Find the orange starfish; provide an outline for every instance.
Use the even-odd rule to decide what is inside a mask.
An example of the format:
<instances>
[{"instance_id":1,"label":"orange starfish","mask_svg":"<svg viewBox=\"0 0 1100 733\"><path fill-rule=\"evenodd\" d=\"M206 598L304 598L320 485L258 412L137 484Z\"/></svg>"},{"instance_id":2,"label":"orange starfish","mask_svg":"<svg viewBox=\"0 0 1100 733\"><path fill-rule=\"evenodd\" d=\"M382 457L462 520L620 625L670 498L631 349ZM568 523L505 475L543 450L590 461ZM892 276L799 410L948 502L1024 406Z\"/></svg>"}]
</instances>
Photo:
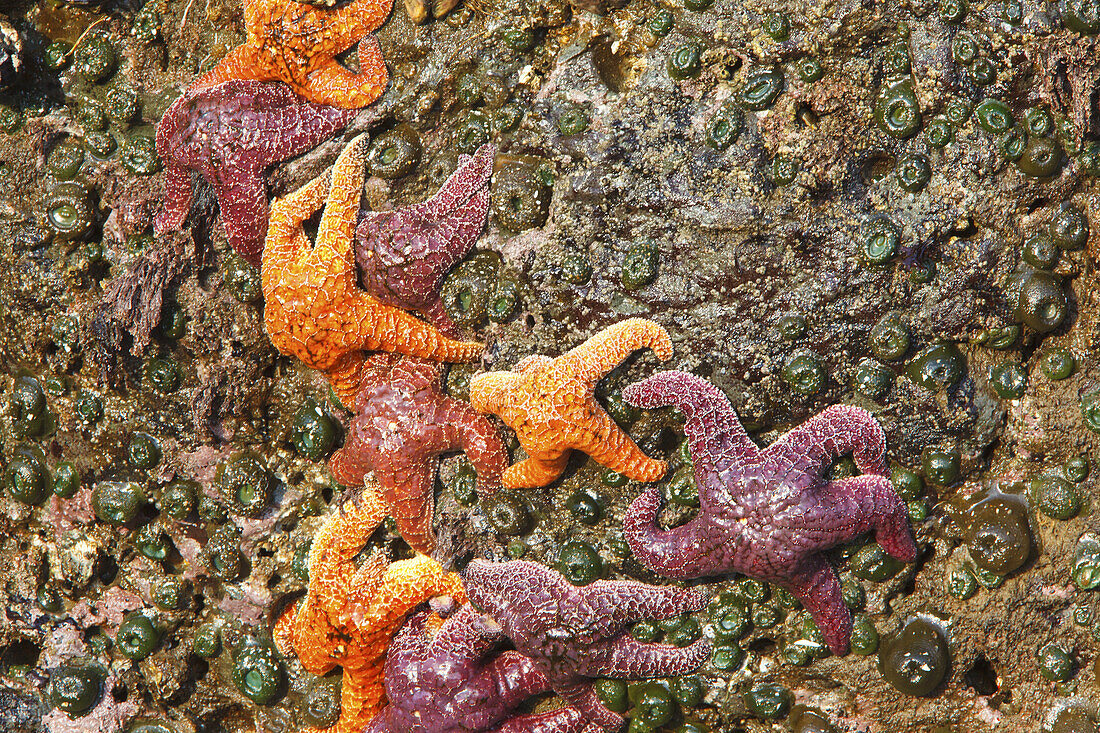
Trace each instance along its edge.
<instances>
[{"instance_id":1,"label":"orange starfish","mask_svg":"<svg viewBox=\"0 0 1100 733\"><path fill-rule=\"evenodd\" d=\"M353 405L365 365L364 349L393 351L415 357L449 361L474 360L481 352L482 344L454 341L442 335L435 327L398 308L382 303L358 287L353 245L364 177L363 154L365 136L359 135L341 153L332 169L271 206L270 222L262 260L262 285L265 298L265 327L275 348L326 374L338 398L346 405ZM315 244L311 246L302 224L323 206Z\"/></svg>"},{"instance_id":2,"label":"orange starfish","mask_svg":"<svg viewBox=\"0 0 1100 733\"><path fill-rule=\"evenodd\" d=\"M243 0L247 41L229 53L211 70L193 83L191 89L196 90L234 79L248 79L285 82L309 102L345 108L365 107L377 99L387 86L388 74L377 39L366 35L382 25L392 9L392 0L356 0L340 7L325 8L289 0ZM334 58L358 42L359 73L349 71Z\"/></svg>"},{"instance_id":3,"label":"orange starfish","mask_svg":"<svg viewBox=\"0 0 1100 733\"><path fill-rule=\"evenodd\" d=\"M381 551L374 551L360 567L353 561L387 513L387 507L376 484L369 484L358 502L350 501L330 516L314 539L309 558L309 583L306 598L284 610L272 633L277 646L286 655L293 649L306 669L316 674L325 674L339 664L343 669L340 719L324 733L358 733L385 704L383 672L387 648L407 613L426 600L436 596L450 596L457 603L466 602L465 592L459 575L445 572L437 562L421 554L407 560L390 563Z\"/></svg>"},{"instance_id":4,"label":"orange starfish","mask_svg":"<svg viewBox=\"0 0 1100 733\"><path fill-rule=\"evenodd\" d=\"M529 458L506 469L502 479L503 487L510 488L545 486L562 474L567 462L570 449L582 450L598 462L635 480L656 481L667 471L667 463L647 457L596 401L593 394L596 383L635 350L649 346L663 361L671 356L672 348L668 333L659 325L646 319L634 318L610 326L557 359L539 355L529 356L518 363L512 372L495 372L476 375L470 381L469 400L476 409L497 414L513 429Z\"/></svg>"}]
</instances>

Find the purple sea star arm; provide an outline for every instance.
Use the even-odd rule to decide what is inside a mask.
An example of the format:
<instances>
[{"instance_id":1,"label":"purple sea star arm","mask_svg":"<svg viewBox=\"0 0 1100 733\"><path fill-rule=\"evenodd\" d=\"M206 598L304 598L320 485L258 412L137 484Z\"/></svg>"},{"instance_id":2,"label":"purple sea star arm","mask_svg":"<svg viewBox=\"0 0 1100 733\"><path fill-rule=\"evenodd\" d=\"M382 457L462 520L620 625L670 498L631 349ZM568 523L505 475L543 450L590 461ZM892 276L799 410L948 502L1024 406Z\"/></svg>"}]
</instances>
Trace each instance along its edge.
<instances>
[{"instance_id":1,"label":"purple sea star arm","mask_svg":"<svg viewBox=\"0 0 1100 733\"><path fill-rule=\"evenodd\" d=\"M441 298L436 298L423 308L422 314L428 322L436 326L439 331L450 338L459 338L461 333L451 317L447 312Z\"/></svg>"},{"instance_id":2,"label":"purple sea star arm","mask_svg":"<svg viewBox=\"0 0 1100 733\"><path fill-rule=\"evenodd\" d=\"M438 630L426 650L426 655L431 658L449 658L465 660L477 660L489 651L502 637L500 630L492 630L480 621L480 614L471 606L465 605L450 617L446 623ZM424 625L428 612L422 612L410 618L406 625L417 623L419 636L423 637Z\"/></svg>"},{"instance_id":3,"label":"purple sea star arm","mask_svg":"<svg viewBox=\"0 0 1100 733\"><path fill-rule=\"evenodd\" d=\"M356 231L356 259L363 288L385 303L424 314L436 326L455 334L457 328L442 307L439 290L442 279L455 263L470 250L484 227L489 204L489 185L496 148L486 143L472 156L460 156L458 167L435 195L426 201L398 210L382 212L362 212Z\"/></svg>"},{"instance_id":4,"label":"purple sea star arm","mask_svg":"<svg viewBox=\"0 0 1100 733\"><path fill-rule=\"evenodd\" d=\"M469 716L468 727L472 730L481 730L494 721L501 718L500 712L513 710L529 697L541 694L550 690L550 685L545 675L539 670L533 660L515 651L506 651L497 656L483 668L469 686L480 691L491 691L492 709L482 705Z\"/></svg>"},{"instance_id":5,"label":"purple sea star arm","mask_svg":"<svg viewBox=\"0 0 1100 733\"><path fill-rule=\"evenodd\" d=\"M570 708L563 708L551 712L527 715L518 717L490 730L488 733L604 733L604 729L594 723L588 721L580 712Z\"/></svg>"},{"instance_id":6,"label":"purple sea star arm","mask_svg":"<svg viewBox=\"0 0 1100 733\"><path fill-rule=\"evenodd\" d=\"M180 229L190 208L193 195L193 189L190 171L186 168L175 164L167 163L165 172L164 208L157 215L155 219L155 231L163 232Z\"/></svg>"},{"instance_id":7,"label":"purple sea star arm","mask_svg":"<svg viewBox=\"0 0 1100 733\"><path fill-rule=\"evenodd\" d=\"M821 631L831 652L840 657L848 652L852 627L851 615L844 603L839 579L835 570L821 555L811 555L805 559L794 576L786 580L777 580L778 584L793 594L811 615Z\"/></svg>"},{"instance_id":8,"label":"purple sea star arm","mask_svg":"<svg viewBox=\"0 0 1100 733\"><path fill-rule=\"evenodd\" d=\"M708 532L709 523L705 515L700 515L683 525L665 530L656 523L661 503L660 487L653 486L648 488L632 502L623 520L624 534L632 553L641 564L665 577L679 579L703 577L723 572L724 555L722 545L730 545L729 552L735 552L738 539L719 532Z\"/></svg>"},{"instance_id":9,"label":"purple sea star arm","mask_svg":"<svg viewBox=\"0 0 1100 733\"><path fill-rule=\"evenodd\" d=\"M464 402L448 399L440 407L437 419L442 426L447 446L444 450L463 450L477 474L476 489L479 495L489 496L499 488L502 475L508 464L508 455L496 426L486 417Z\"/></svg>"},{"instance_id":10,"label":"purple sea star arm","mask_svg":"<svg viewBox=\"0 0 1100 733\"><path fill-rule=\"evenodd\" d=\"M794 468L817 476L821 468L833 459L850 452L860 472L867 474L886 475L885 450L886 444L884 432L873 416L864 409L848 405L833 405L788 432L765 450L769 455L782 454L795 457Z\"/></svg>"},{"instance_id":11,"label":"purple sea star arm","mask_svg":"<svg viewBox=\"0 0 1100 733\"><path fill-rule=\"evenodd\" d=\"M705 607L708 601L708 595L702 591L663 586L652 586L630 581L613 581L599 580L585 587L585 610L608 617L614 624L629 624L643 618L663 619L698 611Z\"/></svg>"},{"instance_id":12,"label":"purple sea star arm","mask_svg":"<svg viewBox=\"0 0 1100 733\"><path fill-rule=\"evenodd\" d=\"M625 721L623 717L607 708L603 705L595 691L594 685L588 681L579 681L570 685L561 684L555 685L555 691L586 719L591 721L604 731L615 731L620 729Z\"/></svg>"},{"instance_id":13,"label":"purple sea star arm","mask_svg":"<svg viewBox=\"0 0 1100 733\"><path fill-rule=\"evenodd\" d=\"M874 532L876 542L890 555L905 562L916 560L918 552L909 524L907 507L902 501L887 478L874 475L864 475L825 483L820 490L819 515L812 517L812 523L803 530L809 536L818 538L815 549L825 549L848 541L868 531ZM839 527L832 535L831 541L825 542L819 527L829 525Z\"/></svg>"},{"instance_id":14,"label":"purple sea star arm","mask_svg":"<svg viewBox=\"0 0 1100 733\"><path fill-rule=\"evenodd\" d=\"M673 405L686 416L685 433L693 461L696 479L700 485L720 480L717 475L735 463L743 463L756 459L760 451L747 434L725 394L710 382L686 372L671 370L653 375L624 389L623 397L629 404L646 409ZM701 492L700 501L709 500L709 495L705 498Z\"/></svg>"},{"instance_id":15,"label":"purple sea star arm","mask_svg":"<svg viewBox=\"0 0 1100 733\"><path fill-rule=\"evenodd\" d=\"M428 213L437 218L445 216L465 205L469 205L471 191L477 191L479 196L488 193L480 191L491 176L496 150L494 145L486 143L478 148L472 156L466 155L459 156L458 165L455 172L446 180L437 194L424 204L428 209ZM485 213L481 213L482 223Z\"/></svg>"},{"instance_id":16,"label":"purple sea star arm","mask_svg":"<svg viewBox=\"0 0 1100 733\"><path fill-rule=\"evenodd\" d=\"M624 677L679 676L695 670L707 661L713 648L707 639L699 639L683 649L672 645L641 642L628 635L624 634L613 642L605 670L594 670L598 676Z\"/></svg>"},{"instance_id":17,"label":"purple sea star arm","mask_svg":"<svg viewBox=\"0 0 1100 733\"><path fill-rule=\"evenodd\" d=\"M228 171L211 182L220 207L227 241L233 249L253 265L258 267L268 227L268 204L262 178L257 170Z\"/></svg>"}]
</instances>

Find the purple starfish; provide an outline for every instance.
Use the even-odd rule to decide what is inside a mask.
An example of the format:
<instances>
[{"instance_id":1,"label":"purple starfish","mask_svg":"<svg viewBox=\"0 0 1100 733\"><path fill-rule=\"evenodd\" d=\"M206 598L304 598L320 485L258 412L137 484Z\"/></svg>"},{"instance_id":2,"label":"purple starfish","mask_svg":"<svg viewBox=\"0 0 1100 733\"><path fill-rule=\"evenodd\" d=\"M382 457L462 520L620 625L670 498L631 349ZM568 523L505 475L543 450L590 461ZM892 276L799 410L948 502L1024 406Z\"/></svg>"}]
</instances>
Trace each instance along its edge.
<instances>
[{"instance_id":1,"label":"purple starfish","mask_svg":"<svg viewBox=\"0 0 1100 733\"><path fill-rule=\"evenodd\" d=\"M348 123L359 112L305 102L283 83L235 80L185 93L170 106L156 127L156 151L166 166L164 207L154 220L157 234L180 228L190 208L193 194L190 172L197 171L211 184L218 199L227 240L235 251L259 268L268 221L268 204L262 173L266 167L307 151Z\"/></svg>"},{"instance_id":2,"label":"purple starfish","mask_svg":"<svg viewBox=\"0 0 1100 733\"><path fill-rule=\"evenodd\" d=\"M590 679L598 677L631 678L684 675L700 667L709 657L712 645L703 638L685 648L637 641L628 633L628 626L643 619L662 619L700 610L708 601L705 593L673 587L658 587L632 581L597 581L582 587L571 585L561 574L535 562L517 561L502 563L474 560L464 570L464 582L470 602L492 616L519 652L532 660L554 691L595 724L608 731L618 730L625 720L599 702Z\"/></svg>"},{"instance_id":3,"label":"purple starfish","mask_svg":"<svg viewBox=\"0 0 1100 733\"><path fill-rule=\"evenodd\" d=\"M389 705L375 717L363 733L545 733L598 733L600 729L586 721L578 711L568 707L542 714L513 715L513 711L529 697L549 691L547 679L536 667L532 660L515 651L492 654L492 648L503 638L499 629L490 629L471 606L465 605L447 619L432 638L425 627L430 611L425 610L411 616L391 642L385 666L385 690Z\"/></svg>"},{"instance_id":4,"label":"purple starfish","mask_svg":"<svg viewBox=\"0 0 1100 733\"><path fill-rule=\"evenodd\" d=\"M430 554L435 546L432 525L434 502L433 487L440 454L462 449L476 471L478 494L488 496L498 488L509 457L495 425L467 403L451 398L443 391L442 366L435 362L381 351L371 356L363 370L354 407L358 413L351 423L344 446L331 457L329 465L334 478L345 486L362 488L365 475L373 470L402 536L415 550Z\"/></svg>"},{"instance_id":5,"label":"purple starfish","mask_svg":"<svg viewBox=\"0 0 1100 733\"><path fill-rule=\"evenodd\" d=\"M423 314L446 335L457 336L457 328L442 306L439 284L451 267L469 251L484 227L489 203L489 187L496 147L485 143L472 156L460 155L458 167L433 197L421 203L398 210L363 214L357 229L356 258L364 288L384 303Z\"/></svg>"},{"instance_id":6,"label":"purple starfish","mask_svg":"<svg viewBox=\"0 0 1100 733\"><path fill-rule=\"evenodd\" d=\"M687 418L685 430L694 464L700 507L697 516L682 526L663 531L655 521L662 501L659 488L651 487L631 504L624 518L624 535L635 557L648 568L669 578L693 578L738 572L782 586L795 595L815 619L834 655L848 652L852 620L842 598L838 576L821 552L872 530L878 543L892 556L902 561L913 561L918 553L909 527L906 507L885 475L885 436L880 426L866 410L846 405L833 405L762 450L750 440L726 396L711 383L685 372L667 371L627 387L622 393L628 403L645 409L674 404ZM849 452L864 475L825 482L821 475L830 461Z\"/></svg>"}]
</instances>

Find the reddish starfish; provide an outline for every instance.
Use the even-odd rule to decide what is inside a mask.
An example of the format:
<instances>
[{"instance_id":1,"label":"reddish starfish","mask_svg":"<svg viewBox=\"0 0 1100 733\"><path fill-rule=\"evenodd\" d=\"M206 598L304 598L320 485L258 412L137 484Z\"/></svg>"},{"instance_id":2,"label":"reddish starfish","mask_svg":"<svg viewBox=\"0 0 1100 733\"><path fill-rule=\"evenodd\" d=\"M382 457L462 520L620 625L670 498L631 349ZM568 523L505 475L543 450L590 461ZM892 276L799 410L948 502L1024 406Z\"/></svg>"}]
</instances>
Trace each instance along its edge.
<instances>
[{"instance_id":1,"label":"reddish starfish","mask_svg":"<svg viewBox=\"0 0 1100 733\"><path fill-rule=\"evenodd\" d=\"M507 453L496 428L490 421L467 404L449 397L442 392L442 367L436 363L384 353L371 356L364 369L354 407L358 413L352 422L345 445L330 460L330 468L337 481L349 487L362 486L366 474L371 470L380 484L402 537L415 549L427 553L435 547L432 526L434 478L439 454L460 449L465 451L478 475L478 491L486 495L496 490L507 463Z\"/></svg>"},{"instance_id":2,"label":"reddish starfish","mask_svg":"<svg viewBox=\"0 0 1100 733\"><path fill-rule=\"evenodd\" d=\"M549 691L549 683L532 660L514 651L491 654L492 647L502 638L499 629L489 630L472 606L466 605L447 619L432 637L427 629L429 612L425 610L411 616L392 641L388 654L385 671L385 689L389 704L362 733L587 733L598 733L601 729L588 723L578 711L568 707L542 714L515 715L513 711L529 697Z\"/></svg>"},{"instance_id":3,"label":"reddish starfish","mask_svg":"<svg viewBox=\"0 0 1100 733\"><path fill-rule=\"evenodd\" d=\"M545 486L560 476L566 467L571 449L583 450L598 462L635 480L656 481L667 471L667 463L647 457L596 401L593 393L596 383L635 350L648 345L663 360L671 357L672 347L667 331L654 322L635 317L610 326L557 359L539 355L529 356L519 362L512 372L494 372L475 375L471 380L469 394L472 405L480 411L496 413L513 429L529 457L520 463L509 467L503 476L503 485L508 488Z\"/></svg>"},{"instance_id":4,"label":"reddish starfish","mask_svg":"<svg viewBox=\"0 0 1100 733\"><path fill-rule=\"evenodd\" d=\"M664 531L655 523L661 501L659 488L651 487L632 503L624 519L624 534L637 561L667 578L693 578L737 572L778 584L793 593L813 616L834 655L848 652L852 618L843 602L839 579L821 552L873 530L877 541L891 555L903 561L914 561L918 552L909 528L907 510L885 474L885 435L875 419L863 409L844 405L830 407L762 450L749 439L725 394L705 380L685 372L667 371L625 388L624 397L631 404L645 409L674 404L687 418L685 429L693 461L700 502L699 514L686 524ZM831 460L850 452L864 476L824 482L821 475Z\"/></svg>"},{"instance_id":5,"label":"reddish starfish","mask_svg":"<svg viewBox=\"0 0 1100 733\"><path fill-rule=\"evenodd\" d=\"M230 80L251 79L262 81L283 81L309 102L345 108L360 108L371 104L383 91L388 81L388 74L377 40L366 35L381 26L392 10L392 0L355 0L336 8L323 8L288 0L244 0L246 42L226 55L215 67L191 85L192 91ZM354 73L340 65L335 57L359 41L358 53L359 73Z\"/></svg>"},{"instance_id":6,"label":"reddish starfish","mask_svg":"<svg viewBox=\"0 0 1100 733\"><path fill-rule=\"evenodd\" d=\"M342 151L329 175L323 174L298 191L274 203L263 258L262 279L265 302L265 326L274 347L325 373L337 397L346 405L354 404L366 364L363 349L395 351L412 356L442 360L472 360L481 352L482 344L449 340L434 327L401 310L381 303L357 287L352 242L363 186L363 138L361 134ZM316 243L311 247L302 225L324 203L324 211L316 234Z\"/></svg>"},{"instance_id":7,"label":"reddish starfish","mask_svg":"<svg viewBox=\"0 0 1100 733\"><path fill-rule=\"evenodd\" d=\"M637 641L628 633L628 626L643 619L662 619L700 610L708 601L705 593L672 587L651 586L632 581L597 581L582 587L573 586L559 573L534 562L518 561L503 563L473 560L463 573L469 601L493 617L519 652L533 660L536 669L545 675L552 689L590 720L608 731L620 729L624 719L600 704L589 678L599 677L630 678L684 675L700 667L709 657L712 645L703 638L685 648Z\"/></svg>"},{"instance_id":8,"label":"reddish starfish","mask_svg":"<svg viewBox=\"0 0 1100 733\"><path fill-rule=\"evenodd\" d=\"M165 164L165 205L154 221L157 234L180 228L191 206L193 192L190 171L198 172L211 184L217 197L228 243L244 258L258 267L268 223L268 204L262 174L265 168L309 150L347 124L356 112L304 102L285 85L255 81L231 81L212 87L186 92L169 107L156 127L156 151Z\"/></svg>"},{"instance_id":9,"label":"reddish starfish","mask_svg":"<svg viewBox=\"0 0 1100 733\"><path fill-rule=\"evenodd\" d=\"M450 268L469 251L483 229L489 205L489 185L496 147L485 143L471 156L461 155L457 169L434 196L426 201L403 209L362 215L357 230L356 258L363 287L383 303L422 313L444 333L453 337L459 332L444 309L440 296L440 283Z\"/></svg>"},{"instance_id":10,"label":"reddish starfish","mask_svg":"<svg viewBox=\"0 0 1100 733\"><path fill-rule=\"evenodd\" d=\"M358 501L348 502L328 519L312 543L309 561L310 580L306 597L295 606L288 607L277 622L273 635L283 654L295 650L304 668L316 674L325 674L339 664L343 669L340 719L329 733L357 733L383 706L383 657L392 637L409 611L430 597L447 595L462 603L466 597L458 575L444 572L438 563L423 555L392 563L376 550L360 567L353 561L386 514L386 508L375 486L368 486Z\"/></svg>"}]
</instances>

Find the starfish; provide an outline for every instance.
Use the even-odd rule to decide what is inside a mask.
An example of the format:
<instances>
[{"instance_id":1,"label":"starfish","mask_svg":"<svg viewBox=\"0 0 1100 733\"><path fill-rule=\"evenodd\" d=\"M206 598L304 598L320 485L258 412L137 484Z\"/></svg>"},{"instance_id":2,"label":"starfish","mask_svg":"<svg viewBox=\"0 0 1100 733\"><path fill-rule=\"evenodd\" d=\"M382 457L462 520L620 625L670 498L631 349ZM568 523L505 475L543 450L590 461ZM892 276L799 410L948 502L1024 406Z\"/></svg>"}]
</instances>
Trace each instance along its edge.
<instances>
[{"instance_id":1,"label":"starfish","mask_svg":"<svg viewBox=\"0 0 1100 733\"><path fill-rule=\"evenodd\" d=\"M423 610L410 616L391 643L385 667L385 689L389 704L362 733L499 733L598 733L602 729L588 723L578 710L568 707L546 713L519 715L513 713L527 698L550 690L547 679L530 659L515 651L492 653L492 649L502 638L499 628L489 628L471 606L465 605L443 622L432 636L429 631L429 610Z\"/></svg>"},{"instance_id":2,"label":"starfish","mask_svg":"<svg viewBox=\"0 0 1100 733\"><path fill-rule=\"evenodd\" d=\"M465 403L448 397L442 390L442 366L425 360L379 352L368 360L362 373L354 408L358 413L352 422L344 445L330 460L330 468L337 481L349 487L361 486L367 473L372 471L379 482L402 537L416 550L427 553L435 547L432 532L433 485L440 454L460 448L466 452L477 473L479 492L486 496L495 491L508 461L506 451L497 429L490 420Z\"/></svg>"},{"instance_id":3,"label":"starfish","mask_svg":"<svg viewBox=\"0 0 1100 733\"><path fill-rule=\"evenodd\" d=\"M484 227L489 204L489 185L496 147L485 143L472 156L460 155L458 167L433 197L419 204L393 211L362 213L357 231L356 258L363 288L386 304L420 312L443 332L453 337L459 332L443 307L440 295L440 283L445 275L471 248Z\"/></svg>"},{"instance_id":4,"label":"starfish","mask_svg":"<svg viewBox=\"0 0 1100 733\"><path fill-rule=\"evenodd\" d=\"M716 386L691 374L669 370L627 387L623 394L628 403L645 409L674 404L686 417L685 431L693 461L700 503L697 516L682 526L663 531L655 522L661 503L659 490L653 486L633 501L624 518L624 535L636 559L655 572L669 578L694 578L737 572L784 587L796 596L815 619L832 653L842 655L848 651L852 622L842 598L838 574L820 553L872 530L878 543L894 558L912 562L918 553L908 523L907 510L886 475L884 432L871 414L857 407L832 405L762 450L751 441L725 395ZM822 474L831 460L850 452L863 475L834 481L823 481Z\"/></svg>"},{"instance_id":5,"label":"starfish","mask_svg":"<svg viewBox=\"0 0 1100 733\"><path fill-rule=\"evenodd\" d=\"M285 85L255 81L231 81L212 87L186 92L168 108L156 128L156 150L165 165L165 204L153 223L158 234L180 228L191 206L193 192L190 171L198 172L211 184L217 197L228 243L241 256L258 267L268 222L268 205L262 174L266 167L306 152L347 124L356 112L304 102Z\"/></svg>"},{"instance_id":6,"label":"starfish","mask_svg":"<svg viewBox=\"0 0 1100 733\"><path fill-rule=\"evenodd\" d=\"M656 481L667 471L667 463L647 457L596 401L593 393L596 383L633 351L645 346L651 348L662 361L671 356L671 342L666 331L656 323L645 319L633 318L612 325L555 360L543 355L529 356L519 362L512 372L493 372L476 375L470 380L469 400L476 409L497 414L513 429L529 458L505 470L502 484L508 488L545 486L561 475L567 463L570 449L582 450L604 466L639 481Z\"/></svg>"},{"instance_id":7,"label":"starfish","mask_svg":"<svg viewBox=\"0 0 1100 733\"><path fill-rule=\"evenodd\" d=\"M212 69L193 83L191 89L196 90L234 79L249 79L285 82L300 96L313 103L352 109L365 107L375 101L384 90L388 81L388 74L377 39L366 35L382 25L392 9L392 0L356 0L336 8L324 8L287 0L243 0L246 42L229 53ZM356 74L341 66L336 57L356 43L360 71Z\"/></svg>"},{"instance_id":8,"label":"starfish","mask_svg":"<svg viewBox=\"0 0 1100 733\"><path fill-rule=\"evenodd\" d=\"M376 485L368 485L359 500L347 502L327 520L315 538L309 554L309 583L306 598L286 609L277 622L272 636L284 655L294 649L305 669L323 675L339 664L343 669L340 718L328 733L358 733L384 705L383 675L385 650L407 614L426 599L446 595L458 602L466 602L460 576L445 572L437 562L421 554L411 559L390 563L380 551L373 552L360 567L353 561L388 511Z\"/></svg>"},{"instance_id":9,"label":"starfish","mask_svg":"<svg viewBox=\"0 0 1100 733\"><path fill-rule=\"evenodd\" d=\"M663 619L703 609L708 600L705 593L673 587L658 587L632 581L596 581L582 587L572 586L561 574L535 562L515 561L498 563L474 559L464 572L467 595L475 606L490 615L520 653L530 658L545 676L551 688L588 719L606 730L619 730L624 719L600 703L589 679L597 677L630 678L684 675L700 667L709 657L712 645L703 638L685 648L637 641L628 633L628 626L643 619Z\"/></svg>"},{"instance_id":10,"label":"starfish","mask_svg":"<svg viewBox=\"0 0 1100 733\"><path fill-rule=\"evenodd\" d=\"M353 404L365 365L364 349L394 351L413 356L443 360L470 360L478 357L482 344L449 340L432 326L395 307L383 304L357 287L352 242L364 179L363 160L364 136L358 136L342 151L329 175L323 174L297 191L273 203L271 221L263 255L262 283L265 300L265 326L275 348L326 374L338 398L346 405ZM311 248L302 225L325 203L314 244Z\"/></svg>"}]
</instances>

